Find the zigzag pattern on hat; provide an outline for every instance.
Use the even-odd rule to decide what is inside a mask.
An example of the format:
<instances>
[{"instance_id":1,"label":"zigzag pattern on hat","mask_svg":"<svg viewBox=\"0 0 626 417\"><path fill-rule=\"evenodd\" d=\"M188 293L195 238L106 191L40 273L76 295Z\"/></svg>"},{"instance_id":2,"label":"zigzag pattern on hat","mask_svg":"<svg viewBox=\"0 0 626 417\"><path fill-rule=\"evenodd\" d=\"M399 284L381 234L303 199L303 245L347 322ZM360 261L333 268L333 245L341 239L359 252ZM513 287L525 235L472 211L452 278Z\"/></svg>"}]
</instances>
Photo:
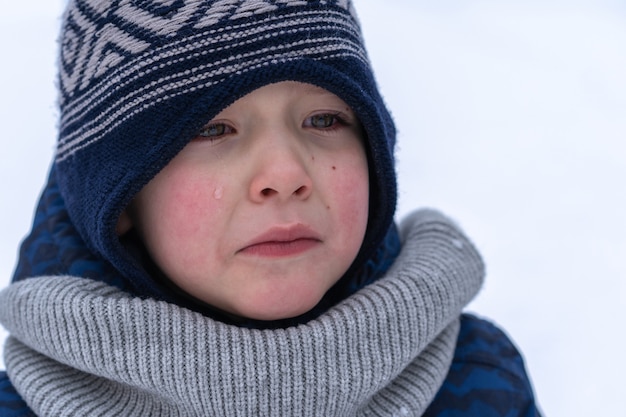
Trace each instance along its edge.
<instances>
[{"instance_id":1,"label":"zigzag pattern on hat","mask_svg":"<svg viewBox=\"0 0 626 417\"><path fill-rule=\"evenodd\" d=\"M61 122L62 134L57 147L57 161L62 161L75 152L102 137L125 121L149 107L190 91L216 85L229 75L245 72L274 63L306 58L325 60L340 56L353 56L367 65L367 57L360 42L360 31L347 0L324 1L327 5L321 10L301 7L313 2L294 0L220 0L211 2L195 0L121 0L113 7L115 1L77 0L75 6L69 8L62 44L60 77L62 117ZM302 6L290 14L288 7ZM328 2L340 8L328 9ZM257 20L244 18L258 15ZM172 68L165 75L163 68Z\"/></svg>"},{"instance_id":2,"label":"zigzag pattern on hat","mask_svg":"<svg viewBox=\"0 0 626 417\"><path fill-rule=\"evenodd\" d=\"M92 78L102 75L107 69L120 63L125 55L141 53L151 46L149 38L161 36L175 36L182 28L191 27L201 29L214 25L225 19L234 20L274 11L280 8L306 6L308 2L301 0L221 0L210 2L199 0L120 0L118 5L113 7L114 0L78 0L76 6L68 8L68 19L71 23L65 29L62 51L62 86L67 94L77 87L83 89L87 87ZM323 4L333 4L346 10L353 11L348 0L330 0L319 2ZM142 29L148 39L142 39L135 34L123 28L124 23ZM105 17L109 22L98 28L98 22ZM115 20L109 14L115 14Z\"/></svg>"}]
</instances>

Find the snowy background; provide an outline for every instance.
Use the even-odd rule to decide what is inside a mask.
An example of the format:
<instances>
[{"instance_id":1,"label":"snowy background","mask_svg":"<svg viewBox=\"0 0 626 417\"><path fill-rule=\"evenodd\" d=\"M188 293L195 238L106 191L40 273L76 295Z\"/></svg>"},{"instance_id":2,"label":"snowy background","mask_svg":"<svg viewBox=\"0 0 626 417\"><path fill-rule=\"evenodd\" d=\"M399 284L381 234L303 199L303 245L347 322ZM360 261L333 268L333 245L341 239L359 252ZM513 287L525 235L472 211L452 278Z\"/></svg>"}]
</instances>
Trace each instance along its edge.
<instances>
[{"instance_id":1,"label":"snowy background","mask_svg":"<svg viewBox=\"0 0 626 417\"><path fill-rule=\"evenodd\" d=\"M399 127L398 166L401 195L398 216L423 205L438 208L455 218L474 240L488 262L487 284L469 309L501 323L524 353L535 389L546 416L624 416L623 395L625 376L626 318L626 40L626 2L601 0L495 1L355 0L381 89ZM6 3L0 12L0 125L5 145L0 164L0 288L8 284L15 262L17 245L29 228L35 203L45 178L55 142L55 86L56 40L63 0Z\"/></svg>"}]
</instances>

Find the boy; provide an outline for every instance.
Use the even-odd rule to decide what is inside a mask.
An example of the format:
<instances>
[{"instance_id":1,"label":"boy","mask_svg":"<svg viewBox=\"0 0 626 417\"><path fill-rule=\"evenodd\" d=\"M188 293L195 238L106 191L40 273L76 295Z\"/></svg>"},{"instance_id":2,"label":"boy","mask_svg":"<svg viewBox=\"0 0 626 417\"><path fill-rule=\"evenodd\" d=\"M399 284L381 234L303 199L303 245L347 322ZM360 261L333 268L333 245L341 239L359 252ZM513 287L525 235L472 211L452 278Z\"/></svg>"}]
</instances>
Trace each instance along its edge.
<instances>
[{"instance_id":1,"label":"boy","mask_svg":"<svg viewBox=\"0 0 626 417\"><path fill-rule=\"evenodd\" d=\"M56 157L29 236L23 244L13 284L0 293L0 320L12 335L6 343L3 415L217 416L496 415L534 416L537 412L521 358L506 336L489 323L460 313L480 287L485 268L476 250L454 224L434 211L417 211L397 229L393 222L396 195L393 153L396 132L376 87L350 1L249 0L187 1L76 0L69 3L62 32L60 70L60 131Z\"/></svg>"}]
</instances>

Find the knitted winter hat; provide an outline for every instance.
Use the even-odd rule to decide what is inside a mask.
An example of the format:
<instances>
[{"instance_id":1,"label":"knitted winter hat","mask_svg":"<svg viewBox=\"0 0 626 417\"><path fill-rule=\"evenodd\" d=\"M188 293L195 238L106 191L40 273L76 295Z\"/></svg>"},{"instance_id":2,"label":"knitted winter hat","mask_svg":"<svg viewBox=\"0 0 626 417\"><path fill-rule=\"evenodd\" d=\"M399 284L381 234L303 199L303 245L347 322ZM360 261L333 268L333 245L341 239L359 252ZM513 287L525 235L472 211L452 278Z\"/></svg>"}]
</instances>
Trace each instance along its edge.
<instances>
[{"instance_id":1,"label":"knitted winter hat","mask_svg":"<svg viewBox=\"0 0 626 417\"><path fill-rule=\"evenodd\" d=\"M363 262L380 245L392 223L396 200L396 190L393 154L395 131L393 122L378 92L363 44L359 25L350 0L70 0L65 16L61 39L60 76L60 131L54 169L70 218L91 250L99 254L130 278L138 293L168 299L167 291L157 286L121 245L114 229L119 216L136 193L180 151L201 126L234 101L263 85L288 80L310 83L331 91L351 106L366 129L371 190L370 219L364 245L358 258Z\"/></svg>"}]
</instances>

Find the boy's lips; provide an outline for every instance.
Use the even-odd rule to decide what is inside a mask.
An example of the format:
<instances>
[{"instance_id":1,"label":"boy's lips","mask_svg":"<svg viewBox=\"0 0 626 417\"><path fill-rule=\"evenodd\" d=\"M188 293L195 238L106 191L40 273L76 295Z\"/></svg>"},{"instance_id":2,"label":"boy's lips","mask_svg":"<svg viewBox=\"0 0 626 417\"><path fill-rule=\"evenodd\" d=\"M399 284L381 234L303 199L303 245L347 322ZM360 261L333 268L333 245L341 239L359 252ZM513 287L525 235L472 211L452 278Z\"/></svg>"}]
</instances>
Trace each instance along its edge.
<instances>
[{"instance_id":1,"label":"boy's lips","mask_svg":"<svg viewBox=\"0 0 626 417\"><path fill-rule=\"evenodd\" d=\"M302 224L298 224L291 226L279 226L273 227L247 242L237 253L261 256L276 257L295 255L313 248L322 242L321 237L310 228Z\"/></svg>"}]
</instances>

